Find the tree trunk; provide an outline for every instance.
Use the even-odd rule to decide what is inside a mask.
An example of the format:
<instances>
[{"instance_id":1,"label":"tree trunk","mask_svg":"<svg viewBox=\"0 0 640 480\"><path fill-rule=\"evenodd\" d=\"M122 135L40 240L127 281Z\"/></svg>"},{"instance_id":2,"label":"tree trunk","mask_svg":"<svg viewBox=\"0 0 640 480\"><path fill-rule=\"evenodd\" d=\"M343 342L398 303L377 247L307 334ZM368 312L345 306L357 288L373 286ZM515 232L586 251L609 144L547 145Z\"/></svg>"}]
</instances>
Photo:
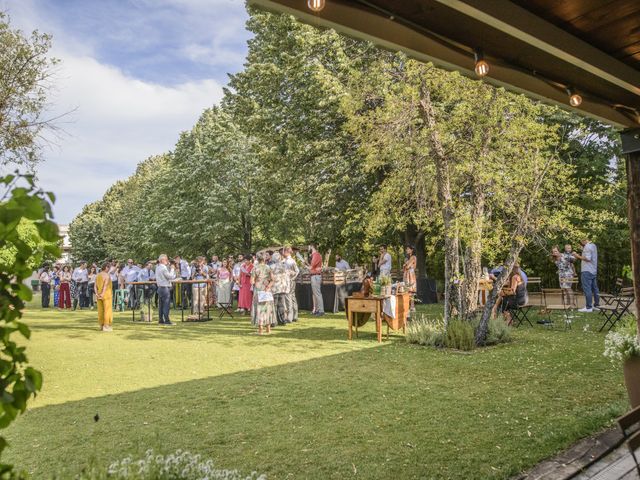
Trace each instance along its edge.
<instances>
[{"instance_id":1,"label":"tree trunk","mask_svg":"<svg viewBox=\"0 0 640 480\"><path fill-rule=\"evenodd\" d=\"M523 242L520 240L515 240L515 238L523 238L520 236L516 236L513 241L509 253L505 262L505 268L501 274L494 283L493 287L487 299L476 335L476 345L482 345L485 343L488 331L488 324L499 293L507 281L515 263L523 247Z\"/></svg>"},{"instance_id":2,"label":"tree trunk","mask_svg":"<svg viewBox=\"0 0 640 480\"><path fill-rule=\"evenodd\" d=\"M442 206L441 211L444 227L445 258L444 287L444 321L447 326L451 317L459 312L458 307L460 298L459 279L459 241L455 216L454 204L451 192L450 167L450 160L443 147L439 131L436 124L435 113L431 102L430 93L423 84L421 91L421 113L429 130L429 137L435 163L437 190L438 198Z\"/></svg>"},{"instance_id":3,"label":"tree trunk","mask_svg":"<svg viewBox=\"0 0 640 480\"><path fill-rule=\"evenodd\" d=\"M541 184L546 175L549 165L555 159L549 159L528 192L523 210L518 219L518 223L512 234L511 247L505 263L505 269L495 283L485 306L478 329L476 332L476 345L484 345L488 331L488 325L495 302L498 295L505 283L524 245L524 240L527 236L529 228L530 217L532 209L536 202L537 195Z\"/></svg>"},{"instance_id":4,"label":"tree trunk","mask_svg":"<svg viewBox=\"0 0 640 480\"><path fill-rule=\"evenodd\" d=\"M482 239L484 226L485 204L485 192L483 186L475 181L472 193L472 227L470 235L469 243L465 250L464 257L464 281L462 285L462 316L466 318L478 308L478 293L481 274Z\"/></svg>"}]
</instances>

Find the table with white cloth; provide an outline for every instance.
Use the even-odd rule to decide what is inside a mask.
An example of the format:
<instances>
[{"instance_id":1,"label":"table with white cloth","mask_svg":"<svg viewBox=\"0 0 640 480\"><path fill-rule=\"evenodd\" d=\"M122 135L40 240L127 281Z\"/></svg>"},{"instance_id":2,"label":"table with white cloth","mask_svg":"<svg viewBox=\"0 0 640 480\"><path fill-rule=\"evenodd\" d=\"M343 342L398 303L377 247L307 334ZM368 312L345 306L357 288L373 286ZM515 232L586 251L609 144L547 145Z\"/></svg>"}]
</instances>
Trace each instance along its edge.
<instances>
[{"instance_id":1,"label":"table with white cloth","mask_svg":"<svg viewBox=\"0 0 640 480\"><path fill-rule=\"evenodd\" d=\"M352 340L352 333L354 326L356 331L356 337L358 332L358 327L363 326L373 314L376 322L376 330L378 342L382 342L382 322L385 321L387 325L387 338L389 334L389 329L405 331L406 323L410 310L410 301L411 297L409 293L399 293L391 296L371 296L367 297L354 295L346 298L345 305L346 314L348 322L348 339Z\"/></svg>"}]
</instances>

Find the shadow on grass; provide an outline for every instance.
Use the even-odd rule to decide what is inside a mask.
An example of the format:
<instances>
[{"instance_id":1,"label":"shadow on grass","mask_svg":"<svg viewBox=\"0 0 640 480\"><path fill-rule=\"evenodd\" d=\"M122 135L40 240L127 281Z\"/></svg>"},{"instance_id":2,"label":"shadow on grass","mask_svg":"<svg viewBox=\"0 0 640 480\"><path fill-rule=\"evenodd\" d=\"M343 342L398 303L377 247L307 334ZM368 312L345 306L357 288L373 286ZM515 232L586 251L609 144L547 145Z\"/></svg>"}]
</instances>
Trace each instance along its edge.
<instances>
[{"instance_id":1,"label":"shadow on grass","mask_svg":"<svg viewBox=\"0 0 640 480\"><path fill-rule=\"evenodd\" d=\"M8 431L7 459L27 468L36 479L60 470L74 474L92 458L98 465L152 448L161 453L185 449L213 458L220 467L267 473L270 479L289 478L325 479L357 477L371 479L406 478L507 478L597 429L621 412L623 393L604 361L570 340L555 339L563 346L530 343L489 350L480 356L453 355L394 342L361 350L281 365L38 408L27 412ZM337 329L307 327L299 335L328 335ZM172 368L169 364L150 364L148 368ZM100 416L98 423L92 419L97 412ZM171 333L179 336L181 328Z\"/></svg>"}]
</instances>

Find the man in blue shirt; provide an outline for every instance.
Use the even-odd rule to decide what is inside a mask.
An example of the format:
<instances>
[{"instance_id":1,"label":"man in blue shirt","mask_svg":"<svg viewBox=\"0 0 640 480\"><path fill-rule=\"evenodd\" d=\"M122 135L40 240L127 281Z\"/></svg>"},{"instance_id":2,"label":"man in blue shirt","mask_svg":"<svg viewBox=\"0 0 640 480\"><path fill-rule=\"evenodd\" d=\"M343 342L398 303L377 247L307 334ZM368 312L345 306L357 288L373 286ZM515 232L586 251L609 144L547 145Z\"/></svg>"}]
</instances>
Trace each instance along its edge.
<instances>
[{"instance_id":1,"label":"man in blue shirt","mask_svg":"<svg viewBox=\"0 0 640 480\"><path fill-rule=\"evenodd\" d=\"M154 284L144 285L142 289L143 293L144 302L149 303L154 295L156 291L155 278L155 273L152 262L150 260L140 271L138 277L138 281L143 282L154 282Z\"/></svg>"},{"instance_id":2,"label":"man in blue shirt","mask_svg":"<svg viewBox=\"0 0 640 480\"><path fill-rule=\"evenodd\" d=\"M580 270L581 270L580 278L585 298L586 304L584 308L579 309L579 312L590 313L594 310L599 310L599 291L597 283L598 257L597 246L587 238L580 241L583 248L581 255L575 252L573 254L574 257L581 260Z\"/></svg>"},{"instance_id":3,"label":"man in blue shirt","mask_svg":"<svg viewBox=\"0 0 640 480\"><path fill-rule=\"evenodd\" d=\"M191 276L191 269L188 262L180 257L181 256L176 256L174 260L178 270L181 280L190 280ZM181 295L181 308L188 309L191 303L191 284L182 284L180 289Z\"/></svg>"}]
</instances>

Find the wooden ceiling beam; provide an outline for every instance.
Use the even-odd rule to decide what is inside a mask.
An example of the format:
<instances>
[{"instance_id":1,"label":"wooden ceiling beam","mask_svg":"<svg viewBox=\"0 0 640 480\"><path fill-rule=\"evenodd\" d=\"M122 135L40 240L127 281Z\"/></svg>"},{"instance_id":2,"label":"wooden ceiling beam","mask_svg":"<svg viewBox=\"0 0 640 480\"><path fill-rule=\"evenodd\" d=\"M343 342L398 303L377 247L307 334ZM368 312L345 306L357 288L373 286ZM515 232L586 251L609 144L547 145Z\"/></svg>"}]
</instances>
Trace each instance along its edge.
<instances>
[{"instance_id":1,"label":"wooden ceiling beam","mask_svg":"<svg viewBox=\"0 0 640 480\"><path fill-rule=\"evenodd\" d=\"M549 54L628 91L640 96L640 72L528 11L507 0L434 0L440 3Z\"/></svg>"},{"instance_id":2,"label":"wooden ceiling beam","mask_svg":"<svg viewBox=\"0 0 640 480\"><path fill-rule=\"evenodd\" d=\"M458 71L468 77L475 78L473 56L437 39L363 7L356 2L339 2L327 1L326 7L318 14L311 12L306 6L306 0L248 0L250 4L265 10L293 15L303 22L323 28L330 28L351 37L371 42L383 48L394 51L401 51L418 60L432 63L447 70ZM494 85L508 89L569 110L567 93L542 78L506 64L491 65L491 74L483 79ZM580 108L572 110L620 128L637 127L638 122L609 105L585 96Z\"/></svg>"}]
</instances>

